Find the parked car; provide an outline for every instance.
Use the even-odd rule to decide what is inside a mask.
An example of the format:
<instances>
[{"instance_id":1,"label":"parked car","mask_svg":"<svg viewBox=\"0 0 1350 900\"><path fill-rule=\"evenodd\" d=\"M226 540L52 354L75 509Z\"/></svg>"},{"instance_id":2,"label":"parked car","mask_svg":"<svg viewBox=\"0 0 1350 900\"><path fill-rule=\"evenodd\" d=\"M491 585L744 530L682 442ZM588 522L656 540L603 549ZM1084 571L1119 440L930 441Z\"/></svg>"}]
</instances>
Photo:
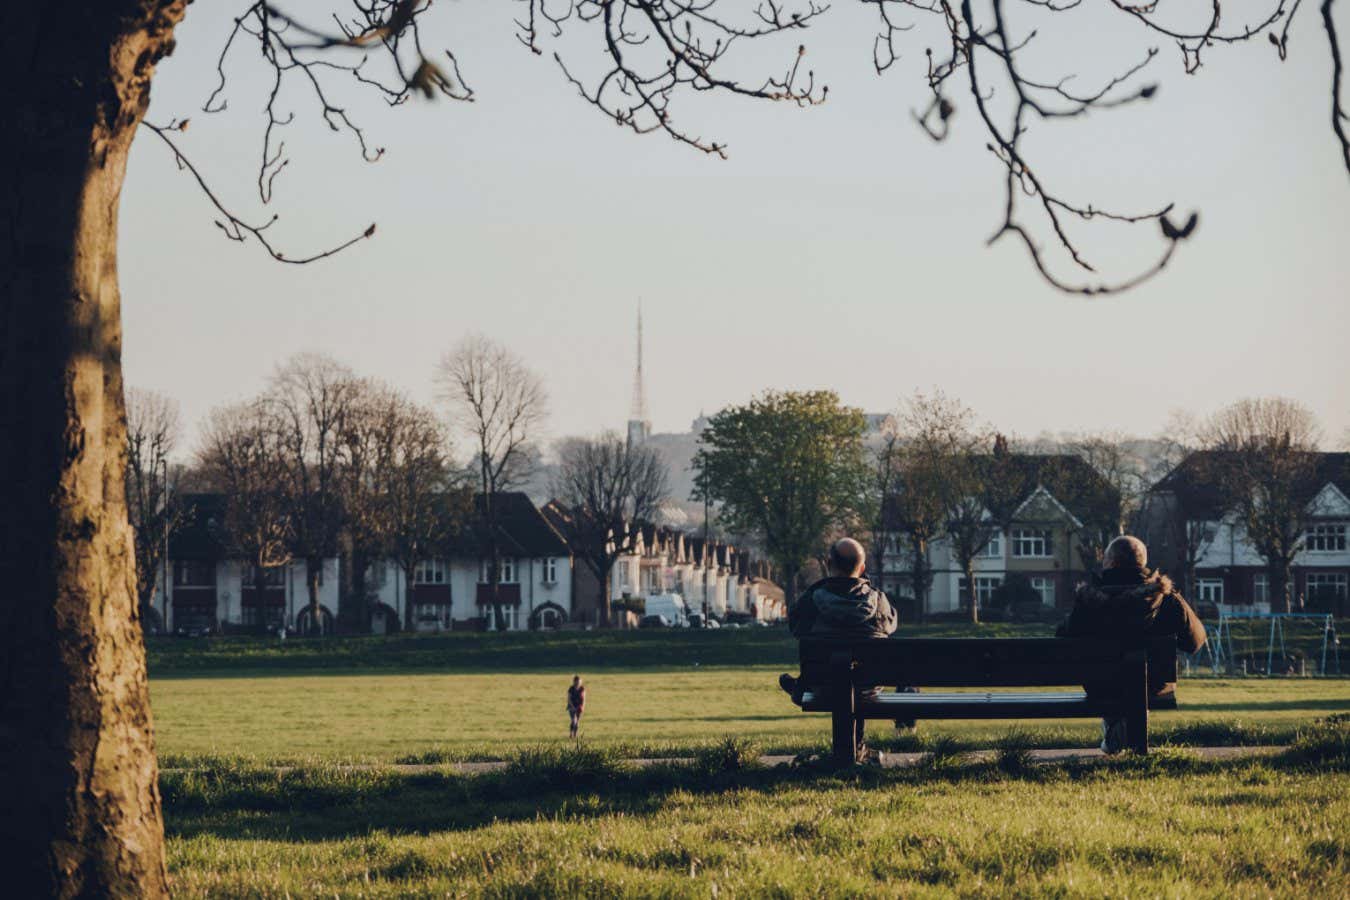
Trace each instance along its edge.
<instances>
[{"instance_id":1,"label":"parked car","mask_svg":"<svg viewBox=\"0 0 1350 900\"><path fill-rule=\"evenodd\" d=\"M644 628L665 628L670 627L670 621L663 615L647 615L642 618L639 623L639 627Z\"/></svg>"}]
</instances>

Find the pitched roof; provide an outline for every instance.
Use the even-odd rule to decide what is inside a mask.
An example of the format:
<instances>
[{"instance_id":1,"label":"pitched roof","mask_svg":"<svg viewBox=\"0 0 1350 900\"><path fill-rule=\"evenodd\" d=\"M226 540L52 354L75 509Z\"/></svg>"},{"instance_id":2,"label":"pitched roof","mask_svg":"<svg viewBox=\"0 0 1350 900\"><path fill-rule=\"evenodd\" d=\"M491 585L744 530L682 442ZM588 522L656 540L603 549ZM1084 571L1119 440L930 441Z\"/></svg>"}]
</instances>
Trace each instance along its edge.
<instances>
[{"instance_id":1,"label":"pitched roof","mask_svg":"<svg viewBox=\"0 0 1350 900\"><path fill-rule=\"evenodd\" d=\"M1119 504L1119 491L1083 458L1073 454L1045 454L1011 453L1004 456L983 455L978 458L986 478L999 478L998 493L1011 502L1012 508L1020 510L1041 488L1072 518L1080 523L1113 519ZM900 495L887 497L885 517L891 529L903 530L903 513Z\"/></svg>"},{"instance_id":2,"label":"pitched roof","mask_svg":"<svg viewBox=\"0 0 1350 900\"><path fill-rule=\"evenodd\" d=\"M221 493L186 493L178 495L177 500L185 508L181 525L170 536L169 555L172 559L195 560L206 560L219 559L226 555L225 538L225 523L226 497Z\"/></svg>"},{"instance_id":3,"label":"pitched roof","mask_svg":"<svg viewBox=\"0 0 1350 900\"><path fill-rule=\"evenodd\" d=\"M524 492L500 492L494 495L495 514L503 551L525 557L568 555L569 547L566 538L551 522L556 513L547 515L535 506ZM462 552L479 553L482 549L479 542L469 538L463 541L457 541L454 549ZM485 495L479 494L474 498L475 508L481 511Z\"/></svg>"},{"instance_id":4,"label":"pitched roof","mask_svg":"<svg viewBox=\"0 0 1350 900\"><path fill-rule=\"evenodd\" d=\"M1171 493L1179 500L1182 513L1188 518L1199 520L1220 518L1225 504L1222 481L1223 461L1232 451L1194 451L1154 486L1151 491ZM1332 484L1343 494L1350 496L1350 452L1322 452L1316 454L1312 471L1302 490L1306 502L1311 502L1328 484Z\"/></svg>"}]
</instances>

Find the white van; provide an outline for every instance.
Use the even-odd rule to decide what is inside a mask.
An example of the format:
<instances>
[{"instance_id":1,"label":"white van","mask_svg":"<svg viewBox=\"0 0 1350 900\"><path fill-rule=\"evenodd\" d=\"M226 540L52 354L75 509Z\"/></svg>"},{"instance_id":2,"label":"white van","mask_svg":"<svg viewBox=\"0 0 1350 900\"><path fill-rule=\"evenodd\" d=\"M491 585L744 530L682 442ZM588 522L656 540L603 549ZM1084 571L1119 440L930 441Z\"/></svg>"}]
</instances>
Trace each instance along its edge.
<instances>
[{"instance_id":1,"label":"white van","mask_svg":"<svg viewBox=\"0 0 1350 900\"><path fill-rule=\"evenodd\" d=\"M686 606L682 597L679 593L649 594L645 601L645 615L649 616L658 615L664 617L673 627L687 627L688 621Z\"/></svg>"}]
</instances>

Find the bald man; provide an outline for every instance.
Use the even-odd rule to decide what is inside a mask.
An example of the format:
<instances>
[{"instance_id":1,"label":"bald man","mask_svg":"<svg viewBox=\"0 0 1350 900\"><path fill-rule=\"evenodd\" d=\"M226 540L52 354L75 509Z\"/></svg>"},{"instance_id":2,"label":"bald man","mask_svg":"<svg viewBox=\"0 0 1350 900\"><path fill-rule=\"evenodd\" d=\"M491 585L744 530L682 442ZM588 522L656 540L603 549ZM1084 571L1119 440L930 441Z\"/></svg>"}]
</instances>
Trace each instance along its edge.
<instances>
[{"instance_id":1,"label":"bald man","mask_svg":"<svg viewBox=\"0 0 1350 900\"><path fill-rule=\"evenodd\" d=\"M789 610L789 629L796 638L887 638L897 629L898 615L884 593L873 586L864 576L866 559L864 549L856 540L845 538L831 545L827 559L827 576L808 587ZM806 686L797 678L785 673L780 676L779 684L799 705ZM897 721L897 727L913 727L913 722Z\"/></svg>"},{"instance_id":2,"label":"bald man","mask_svg":"<svg viewBox=\"0 0 1350 900\"><path fill-rule=\"evenodd\" d=\"M1137 537L1122 535L1112 540L1104 552L1102 573L1078 589L1070 616L1057 632L1062 637L1148 637L1176 635L1179 650L1195 653L1206 641L1204 626L1189 605L1166 576L1147 568L1147 547ZM1124 720L1104 720L1102 750L1112 754L1123 748ZM1175 683L1155 686L1156 695L1175 691ZM1086 685L1089 694L1094 691L1094 685Z\"/></svg>"},{"instance_id":3,"label":"bald man","mask_svg":"<svg viewBox=\"0 0 1350 900\"><path fill-rule=\"evenodd\" d=\"M883 592L875 588L863 575L866 564L865 550L858 541L846 537L830 546L827 561L827 576L808 587L789 611L789 629L797 638L885 638L893 633L898 625L896 612Z\"/></svg>"}]
</instances>

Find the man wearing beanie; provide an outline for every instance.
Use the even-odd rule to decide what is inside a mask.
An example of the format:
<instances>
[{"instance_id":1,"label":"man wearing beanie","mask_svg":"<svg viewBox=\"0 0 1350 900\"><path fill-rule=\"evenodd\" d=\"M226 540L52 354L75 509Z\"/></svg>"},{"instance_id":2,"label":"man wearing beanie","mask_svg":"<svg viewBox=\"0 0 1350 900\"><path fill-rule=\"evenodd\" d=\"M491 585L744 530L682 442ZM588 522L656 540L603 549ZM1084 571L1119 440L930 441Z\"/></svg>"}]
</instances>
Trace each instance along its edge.
<instances>
[{"instance_id":1,"label":"man wearing beanie","mask_svg":"<svg viewBox=\"0 0 1350 900\"><path fill-rule=\"evenodd\" d=\"M1137 537L1122 535L1112 540L1104 552L1102 573L1078 589L1071 615L1056 633L1062 637L1130 638L1176 635L1179 650L1195 653L1206 641L1204 626L1167 577L1147 568L1147 548ZM1125 728L1123 719L1105 719L1103 723L1102 751L1115 754L1124 747ZM1176 689L1174 683L1157 686L1155 694L1166 694ZM1094 693L1094 685L1086 685L1087 692Z\"/></svg>"}]
</instances>

